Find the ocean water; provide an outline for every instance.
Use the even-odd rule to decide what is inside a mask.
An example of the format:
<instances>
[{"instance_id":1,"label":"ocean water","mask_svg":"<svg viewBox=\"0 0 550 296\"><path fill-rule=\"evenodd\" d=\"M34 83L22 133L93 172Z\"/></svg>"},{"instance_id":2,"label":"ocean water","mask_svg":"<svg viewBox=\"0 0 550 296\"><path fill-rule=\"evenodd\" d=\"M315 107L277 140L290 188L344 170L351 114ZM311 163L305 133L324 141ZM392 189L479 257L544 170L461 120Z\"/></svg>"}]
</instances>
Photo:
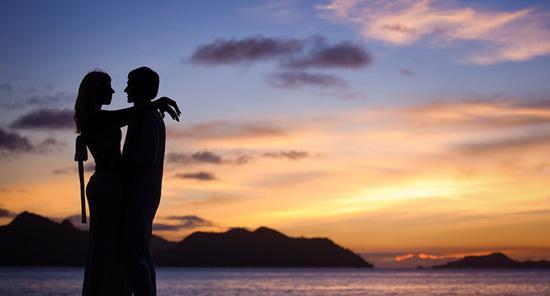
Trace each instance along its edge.
<instances>
[{"instance_id":1,"label":"ocean water","mask_svg":"<svg viewBox=\"0 0 550 296\"><path fill-rule=\"evenodd\" d=\"M236 269L206 268L157 268L158 295L194 295L198 296L217 295L350 295L408 295L499 295L528 295L539 296L550 295L550 270L376 270L348 269ZM83 276L83 268L0 268L0 295L79 295Z\"/></svg>"}]
</instances>

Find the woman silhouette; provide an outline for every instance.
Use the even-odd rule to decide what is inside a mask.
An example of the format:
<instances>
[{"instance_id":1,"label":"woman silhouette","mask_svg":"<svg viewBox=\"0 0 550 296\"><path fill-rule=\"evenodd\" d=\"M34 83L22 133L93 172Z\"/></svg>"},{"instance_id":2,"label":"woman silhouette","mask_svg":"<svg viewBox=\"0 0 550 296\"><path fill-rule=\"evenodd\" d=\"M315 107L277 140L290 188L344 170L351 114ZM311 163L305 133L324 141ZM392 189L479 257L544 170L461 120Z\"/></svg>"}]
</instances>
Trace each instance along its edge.
<instances>
[{"instance_id":1,"label":"woman silhouette","mask_svg":"<svg viewBox=\"0 0 550 296\"><path fill-rule=\"evenodd\" d=\"M75 106L75 119L77 136L75 160L79 162L79 169L82 199L84 190L83 183L83 168L82 164L87 158L86 146L90 150L96 166L94 174L90 178L86 191L90 212L89 242L82 295L131 295L130 289L125 277L120 250L121 227L123 194L124 190L121 173L121 132L120 128L126 125L142 113L152 109L157 109L162 112L168 112L174 120L179 120L180 112L175 101L164 97L154 101L150 104L113 111L101 110L102 105L110 105L114 91L111 86L111 79L108 74L100 71L94 71L86 74L80 85ZM85 212L83 203L83 222L85 222Z\"/></svg>"}]
</instances>

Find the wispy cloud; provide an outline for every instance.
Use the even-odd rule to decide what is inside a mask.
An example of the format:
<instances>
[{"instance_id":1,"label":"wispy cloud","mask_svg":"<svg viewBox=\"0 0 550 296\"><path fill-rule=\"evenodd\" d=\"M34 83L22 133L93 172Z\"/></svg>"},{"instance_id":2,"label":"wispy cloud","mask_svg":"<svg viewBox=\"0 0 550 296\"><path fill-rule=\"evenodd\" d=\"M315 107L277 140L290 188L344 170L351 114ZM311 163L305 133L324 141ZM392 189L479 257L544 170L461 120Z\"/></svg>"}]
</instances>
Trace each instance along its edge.
<instances>
[{"instance_id":1,"label":"wispy cloud","mask_svg":"<svg viewBox=\"0 0 550 296\"><path fill-rule=\"evenodd\" d=\"M185 179L193 179L201 181L211 181L218 180L216 176L209 172L200 171L202 172L188 173L180 173L175 175L176 178Z\"/></svg>"},{"instance_id":2,"label":"wispy cloud","mask_svg":"<svg viewBox=\"0 0 550 296\"><path fill-rule=\"evenodd\" d=\"M315 36L308 39L311 47L307 53L300 56L290 56L289 61L284 62L284 66L297 69L312 68L332 68L357 69L367 67L372 61L371 54L365 49L359 45L348 41L339 43L333 45L329 44L323 37Z\"/></svg>"},{"instance_id":3,"label":"wispy cloud","mask_svg":"<svg viewBox=\"0 0 550 296\"><path fill-rule=\"evenodd\" d=\"M153 225L153 230L156 231L177 231L181 230L181 229L180 225L155 222Z\"/></svg>"},{"instance_id":4,"label":"wispy cloud","mask_svg":"<svg viewBox=\"0 0 550 296\"><path fill-rule=\"evenodd\" d=\"M169 152L166 156L167 163L172 164L188 164L186 165L197 164L226 165L227 164L242 165L248 163L252 160L252 155L244 153L237 153L239 154L232 153L231 157L226 155L224 157L220 154L205 150L192 153Z\"/></svg>"},{"instance_id":5,"label":"wispy cloud","mask_svg":"<svg viewBox=\"0 0 550 296\"><path fill-rule=\"evenodd\" d=\"M295 160L310 157L310 153L306 151L294 150L268 151L269 152L253 151L242 152L236 151L232 151L221 154L206 150L204 150L191 153L169 152L166 156L167 163L172 164L198 165L202 164L219 165L241 165L248 164L258 157L277 159L286 159Z\"/></svg>"},{"instance_id":6,"label":"wispy cloud","mask_svg":"<svg viewBox=\"0 0 550 296\"><path fill-rule=\"evenodd\" d=\"M526 8L513 11L499 11L466 6L454 7L443 1L429 0L412 1L408 0L389 1L347 0L333 0L329 4L318 7L323 13L328 12L330 17L349 22L359 29L361 35L366 38L378 40L397 46L405 46L422 41L437 46L451 46L457 41L473 41L481 43L481 49L471 52L464 58L464 62L479 64L491 64L506 61L524 61L536 57L550 54L550 44L549 13L536 8Z\"/></svg>"},{"instance_id":7,"label":"wispy cloud","mask_svg":"<svg viewBox=\"0 0 550 296\"><path fill-rule=\"evenodd\" d=\"M268 122L252 121L235 121L220 120L216 121L210 121L193 125L182 129L169 129L170 135L178 137L185 137L201 139L218 139L249 138L277 137L286 135L289 131L279 125Z\"/></svg>"},{"instance_id":8,"label":"wispy cloud","mask_svg":"<svg viewBox=\"0 0 550 296\"><path fill-rule=\"evenodd\" d=\"M209 151L203 150L205 151L200 151L193 153L183 153L171 152L167 154L166 159L167 157L167 162L172 163L185 164L198 163L221 164L224 162L222 156Z\"/></svg>"},{"instance_id":9,"label":"wispy cloud","mask_svg":"<svg viewBox=\"0 0 550 296\"><path fill-rule=\"evenodd\" d=\"M74 174L78 173L78 170L75 163L75 166L65 167L55 169L50 172L54 175L59 175ZM92 162L88 161L89 162L84 163L84 168L85 172L93 173L95 170L95 166Z\"/></svg>"},{"instance_id":10,"label":"wispy cloud","mask_svg":"<svg viewBox=\"0 0 550 296\"><path fill-rule=\"evenodd\" d=\"M74 128L74 111L69 109L54 109L45 108L34 110L21 116L13 121L10 127L20 129L72 129Z\"/></svg>"},{"instance_id":11,"label":"wispy cloud","mask_svg":"<svg viewBox=\"0 0 550 296\"><path fill-rule=\"evenodd\" d=\"M342 79L338 77L332 75L322 74L317 74L302 72L281 72L279 73L273 73L267 77L267 81L269 84L278 88L288 89L299 88L305 86L312 86L324 88L345 88L349 85Z\"/></svg>"},{"instance_id":12,"label":"wispy cloud","mask_svg":"<svg viewBox=\"0 0 550 296\"><path fill-rule=\"evenodd\" d=\"M43 108L66 107L69 103L74 102L76 95L71 92L64 92L50 93L53 88L47 85L38 88L32 87L25 87L4 83L0 89L0 108L10 110L32 107L37 108Z\"/></svg>"},{"instance_id":13,"label":"wispy cloud","mask_svg":"<svg viewBox=\"0 0 550 296\"><path fill-rule=\"evenodd\" d=\"M443 126L468 129L487 128L519 127L536 126L550 124L550 100L546 99L533 99L515 98L482 99L467 99L449 102L434 102L408 108L404 112L403 116L414 118L418 124L439 124Z\"/></svg>"},{"instance_id":14,"label":"wispy cloud","mask_svg":"<svg viewBox=\"0 0 550 296\"><path fill-rule=\"evenodd\" d=\"M270 0L272 1L254 3L252 6L244 8L243 12L249 15L251 15L263 21L284 22L292 22L300 20L303 16L296 6L296 1L290 0Z\"/></svg>"},{"instance_id":15,"label":"wispy cloud","mask_svg":"<svg viewBox=\"0 0 550 296\"><path fill-rule=\"evenodd\" d=\"M3 128L0 128L0 154L13 153L31 152L36 153L44 153L64 147L65 143L60 142L53 138L49 137L45 139L37 144L33 144L28 138L18 133L13 131L9 131Z\"/></svg>"},{"instance_id":16,"label":"wispy cloud","mask_svg":"<svg viewBox=\"0 0 550 296\"><path fill-rule=\"evenodd\" d=\"M306 151L302 151L290 150L290 151L270 152L263 153L263 156L271 158L285 158L293 160L297 160L303 158L309 157L309 153Z\"/></svg>"},{"instance_id":17,"label":"wispy cloud","mask_svg":"<svg viewBox=\"0 0 550 296\"><path fill-rule=\"evenodd\" d=\"M401 68L400 70L400 74L404 76L414 76L414 74L413 74L412 70L411 70L407 68Z\"/></svg>"},{"instance_id":18,"label":"wispy cloud","mask_svg":"<svg viewBox=\"0 0 550 296\"><path fill-rule=\"evenodd\" d=\"M471 153L491 153L503 151L524 150L535 147L546 146L550 145L550 133L536 133L536 134L516 136L513 135L497 139L490 139L479 141L464 143L458 145L457 150L462 152Z\"/></svg>"},{"instance_id":19,"label":"wispy cloud","mask_svg":"<svg viewBox=\"0 0 550 296\"><path fill-rule=\"evenodd\" d=\"M152 228L157 231L172 231L191 230L201 228L216 227L216 224L211 221L196 215L188 215L178 216L174 215L170 216L164 218L164 220L177 222L177 224L161 223L155 223Z\"/></svg>"},{"instance_id":20,"label":"wispy cloud","mask_svg":"<svg viewBox=\"0 0 550 296\"><path fill-rule=\"evenodd\" d=\"M9 92L12 91L13 88L12 84L8 83L3 83L1 84L0 85L0 91L5 91Z\"/></svg>"},{"instance_id":21,"label":"wispy cloud","mask_svg":"<svg viewBox=\"0 0 550 296\"><path fill-rule=\"evenodd\" d=\"M66 143L58 141L57 139L50 137L48 137L33 147L33 152L42 153L46 153L56 151L61 151L66 145Z\"/></svg>"},{"instance_id":22,"label":"wispy cloud","mask_svg":"<svg viewBox=\"0 0 550 296\"><path fill-rule=\"evenodd\" d=\"M4 129L0 127L0 151L9 152L28 152L33 150L33 146L29 140L26 137L22 136L15 132L11 132Z\"/></svg>"},{"instance_id":23,"label":"wispy cloud","mask_svg":"<svg viewBox=\"0 0 550 296\"><path fill-rule=\"evenodd\" d=\"M0 207L0 218L10 218L15 216L16 214L13 212L9 210L2 207Z\"/></svg>"},{"instance_id":24,"label":"wispy cloud","mask_svg":"<svg viewBox=\"0 0 550 296\"><path fill-rule=\"evenodd\" d=\"M187 229L192 229L202 227L208 227L215 226L215 224L211 221L195 215L185 215L181 216L170 216L165 219L172 220L174 220L179 222L181 227Z\"/></svg>"},{"instance_id":25,"label":"wispy cloud","mask_svg":"<svg viewBox=\"0 0 550 296\"><path fill-rule=\"evenodd\" d=\"M301 51L304 46L304 41L297 39L281 39L258 36L241 39L217 39L211 43L200 46L194 52L189 60L191 63L203 64L211 66L229 64L250 63L265 60L281 58Z\"/></svg>"}]
</instances>

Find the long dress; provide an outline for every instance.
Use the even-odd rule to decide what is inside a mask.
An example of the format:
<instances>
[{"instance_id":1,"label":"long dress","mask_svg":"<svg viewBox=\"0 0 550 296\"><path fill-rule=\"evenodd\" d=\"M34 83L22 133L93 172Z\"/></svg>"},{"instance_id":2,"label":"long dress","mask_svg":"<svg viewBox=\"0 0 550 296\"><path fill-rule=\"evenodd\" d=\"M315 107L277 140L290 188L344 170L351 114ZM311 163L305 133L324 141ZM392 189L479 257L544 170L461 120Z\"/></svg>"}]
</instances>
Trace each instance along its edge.
<instances>
[{"instance_id":1,"label":"long dress","mask_svg":"<svg viewBox=\"0 0 550 296\"><path fill-rule=\"evenodd\" d=\"M121 251L123 192L123 186L121 172L121 154L120 150L121 132L118 127L102 127L94 129L87 129L83 134L86 143L94 159L96 167L95 173L91 176L86 188L87 197L90 211L90 218L88 254L86 263L82 296L97 295L131 295L130 289L124 269Z\"/></svg>"}]
</instances>

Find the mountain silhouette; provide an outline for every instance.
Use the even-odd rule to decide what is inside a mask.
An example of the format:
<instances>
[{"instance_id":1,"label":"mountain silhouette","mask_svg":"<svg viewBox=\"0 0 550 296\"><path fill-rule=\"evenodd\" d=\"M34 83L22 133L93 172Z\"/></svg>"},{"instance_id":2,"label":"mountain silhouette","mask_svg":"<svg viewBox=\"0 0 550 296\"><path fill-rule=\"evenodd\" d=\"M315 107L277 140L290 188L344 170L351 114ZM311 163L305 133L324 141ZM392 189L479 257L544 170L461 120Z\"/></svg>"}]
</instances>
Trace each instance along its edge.
<instances>
[{"instance_id":1,"label":"mountain silhouette","mask_svg":"<svg viewBox=\"0 0 550 296\"><path fill-rule=\"evenodd\" d=\"M508 257L502 253L492 253L492 254L481 256L467 256L462 259L455 261L450 262L443 265L435 266L432 268L550 268L550 261L543 260L541 261L517 261Z\"/></svg>"},{"instance_id":2,"label":"mountain silhouette","mask_svg":"<svg viewBox=\"0 0 550 296\"><path fill-rule=\"evenodd\" d=\"M56 223L46 218L28 212L24 212L14 218L10 224L0 227L0 265L7 266L13 265L34 266L60 265L67 266L77 266L81 265L85 262L86 252L87 232L76 229L67 219L60 223Z\"/></svg>"},{"instance_id":3,"label":"mountain silhouette","mask_svg":"<svg viewBox=\"0 0 550 296\"><path fill-rule=\"evenodd\" d=\"M180 242L172 242L154 235L151 240L151 250L157 266L232 267L374 267L361 257L337 245L327 238L291 238L275 230L265 227L261 227L252 232L242 228L234 228L222 233L195 232ZM27 212L23 212L13 219L10 224L0 227L0 266L83 266L86 258L88 235L86 231L75 228L68 219L58 223L41 216Z\"/></svg>"},{"instance_id":4,"label":"mountain silhouette","mask_svg":"<svg viewBox=\"0 0 550 296\"><path fill-rule=\"evenodd\" d=\"M182 241L172 250L159 254L157 261L162 265L171 266L222 267L368 267L374 267L362 258L351 251L337 245L327 238L291 238L275 230L265 227L261 227L252 232L242 228L235 228L223 233L194 232Z\"/></svg>"},{"instance_id":5,"label":"mountain silhouette","mask_svg":"<svg viewBox=\"0 0 550 296\"><path fill-rule=\"evenodd\" d=\"M60 224L46 218L29 212L23 212L14 218L9 225L0 226L0 266L84 266L86 259L88 236L87 231L82 230L75 228L69 220L63 220ZM176 244L154 235L151 240L151 249L156 252L163 251L172 248Z\"/></svg>"}]
</instances>

